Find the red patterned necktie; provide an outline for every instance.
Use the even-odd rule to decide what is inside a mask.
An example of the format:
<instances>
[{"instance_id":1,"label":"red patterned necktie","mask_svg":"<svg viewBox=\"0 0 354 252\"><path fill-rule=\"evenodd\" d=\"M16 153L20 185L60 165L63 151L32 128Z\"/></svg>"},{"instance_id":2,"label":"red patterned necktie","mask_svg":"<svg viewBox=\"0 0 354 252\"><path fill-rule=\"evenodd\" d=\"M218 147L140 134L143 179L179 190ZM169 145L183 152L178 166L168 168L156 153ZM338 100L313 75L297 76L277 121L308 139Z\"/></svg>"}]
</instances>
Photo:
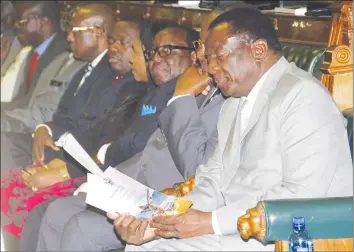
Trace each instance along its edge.
<instances>
[{"instance_id":1,"label":"red patterned necktie","mask_svg":"<svg viewBox=\"0 0 354 252\"><path fill-rule=\"evenodd\" d=\"M25 95L27 95L29 91L31 86L31 82L33 75L35 69L38 62L39 55L36 51L32 56L32 58L30 62L30 65L28 75L26 81L26 88Z\"/></svg>"}]
</instances>

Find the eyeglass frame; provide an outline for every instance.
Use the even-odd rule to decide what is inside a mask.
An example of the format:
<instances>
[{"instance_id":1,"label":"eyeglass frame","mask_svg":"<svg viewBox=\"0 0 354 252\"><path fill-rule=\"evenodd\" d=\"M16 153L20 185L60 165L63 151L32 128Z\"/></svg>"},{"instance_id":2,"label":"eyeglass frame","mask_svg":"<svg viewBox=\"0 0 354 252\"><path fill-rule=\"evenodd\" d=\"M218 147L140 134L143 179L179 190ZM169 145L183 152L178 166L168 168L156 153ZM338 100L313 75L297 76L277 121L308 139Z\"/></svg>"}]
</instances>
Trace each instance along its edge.
<instances>
[{"instance_id":1,"label":"eyeglass frame","mask_svg":"<svg viewBox=\"0 0 354 252\"><path fill-rule=\"evenodd\" d=\"M24 18L20 20L19 21L15 19L15 20L14 24L19 26L22 25L23 25L29 22L30 19L38 19L42 17L42 15L40 14L29 14L28 17Z\"/></svg>"},{"instance_id":2,"label":"eyeglass frame","mask_svg":"<svg viewBox=\"0 0 354 252\"><path fill-rule=\"evenodd\" d=\"M92 30L97 29L103 29L99 27L94 25L95 26L83 26L81 27L77 26L69 27L65 30L69 33L72 32L74 33L82 31Z\"/></svg>"},{"instance_id":3,"label":"eyeglass frame","mask_svg":"<svg viewBox=\"0 0 354 252\"><path fill-rule=\"evenodd\" d=\"M118 42L119 40L119 45L123 47L132 47L132 41L131 39L130 43L125 43L125 40L124 42L123 40L124 43L120 43L123 42L119 39L114 39L113 37L109 36L108 37L107 41L109 45L112 45Z\"/></svg>"},{"instance_id":4,"label":"eyeglass frame","mask_svg":"<svg viewBox=\"0 0 354 252\"><path fill-rule=\"evenodd\" d=\"M200 45L202 44L201 40L196 40L192 42L193 47L195 51L198 51Z\"/></svg>"},{"instance_id":5,"label":"eyeglass frame","mask_svg":"<svg viewBox=\"0 0 354 252\"><path fill-rule=\"evenodd\" d=\"M154 55L155 55L157 51L160 57L165 57L169 55L171 55L172 51L173 50L177 49L182 50L194 50L194 48L182 46L170 45L164 45L153 49L147 49L143 51L144 56L145 60L149 61L152 60ZM161 55L160 48L167 48L169 49L169 53L165 55ZM147 53L151 51L152 53L150 58Z\"/></svg>"},{"instance_id":6,"label":"eyeglass frame","mask_svg":"<svg viewBox=\"0 0 354 252\"><path fill-rule=\"evenodd\" d=\"M216 58L217 61L221 61L225 59L229 56L235 53L236 53L238 48L235 48L231 49L227 47L223 46L223 48L227 49L228 51L222 54L217 56L215 52L212 56L213 57L208 57L208 55L206 53L204 54L206 59L209 61L213 58ZM255 41L259 39L260 38L257 38L253 39L238 39L237 43L250 44L254 43ZM235 37L231 37L228 39L237 38Z\"/></svg>"}]
</instances>

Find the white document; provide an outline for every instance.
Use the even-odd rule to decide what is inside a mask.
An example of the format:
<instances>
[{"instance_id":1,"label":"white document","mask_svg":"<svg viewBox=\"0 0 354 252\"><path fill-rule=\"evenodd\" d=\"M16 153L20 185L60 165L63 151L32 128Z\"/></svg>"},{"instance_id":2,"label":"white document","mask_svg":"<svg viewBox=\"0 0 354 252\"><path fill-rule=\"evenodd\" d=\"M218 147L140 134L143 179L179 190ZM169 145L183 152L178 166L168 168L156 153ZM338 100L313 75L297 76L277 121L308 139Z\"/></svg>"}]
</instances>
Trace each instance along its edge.
<instances>
[{"instance_id":1,"label":"white document","mask_svg":"<svg viewBox=\"0 0 354 252\"><path fill-rule=\"evenodd\" d=\"M192 202L184 199L166 195L147 187L115 169L110 167L100 176L96 176L92 174L88 174L86 203L109 213L120 213L118 214L128 213L135 216L140 219L147 218L159 215L169 215L182 213L192 205Z\"/></svg>"},{"instance_id":2,"label":"white document","mask_svg":"<svg viewBox=\"0 0 354 252\"><path fill-rule=\"evenodd\" d=\"M74 137L71 133L68 133L60 144L59 146L62 146L65 151L67 152L90 172L95 175L99 176L103 174L103 172L95 162L80 144Z\"/></svg>"}]
</instances>

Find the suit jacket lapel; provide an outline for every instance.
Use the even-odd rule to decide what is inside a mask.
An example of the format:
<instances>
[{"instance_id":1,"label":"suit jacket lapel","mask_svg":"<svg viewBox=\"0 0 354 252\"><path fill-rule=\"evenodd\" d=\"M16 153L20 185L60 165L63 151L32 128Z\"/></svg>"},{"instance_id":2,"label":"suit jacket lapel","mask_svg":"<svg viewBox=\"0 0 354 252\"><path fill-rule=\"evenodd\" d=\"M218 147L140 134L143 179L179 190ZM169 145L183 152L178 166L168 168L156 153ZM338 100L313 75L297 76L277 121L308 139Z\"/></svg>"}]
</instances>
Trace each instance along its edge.
<instances>
[{"instance_id":1,"label":"suit jacket lapel","mask_svg":"<svg viewBox=\"0 0 354 252\"><path fill-rule=\"evenodd\" d=\"M85 80L84 84L87 88L90 85L94 85L92 88L98 91L100 91L106 87L107 86L112 85L112 82L105 82L103 83L99 82L99 85L95 85L96 81L100 78L102 78L102 74L104 74L108 71L111 71L110 64L109 66L108 59L108 54L107 52L98 64L92 71L90 75ZM91 96L92 95L96 92L91 92ZM113 80L114 79L110 80L113 81Z\"/></svg>"},{"instance_id":2,"label":"suit jacket lapel","mask_svg":"<svg viewBox=\"0 0 354 252\"><path fill-rule=\"evenodd\" d=\"M273 67L270 71L262 87L259 92L254 105L251 113L246 127L244 131L241 136L241 142L254 126L257 122L262 112L265 107L265 105L268 101L269 97L276 87L279 81L289 64L287 60L283 56Z\"/></svg>"},{"instance_id":3,"label":"suit jacket lapel","mask_svg":"<svg viewBox=\"0 0 354 252\"><path fill-rule=\"evenodd\" d=\"M233 169L230 166L234 161L236 157L238 159L239 155L240 137L240 116L241 108L242 104L240 103L240 99L237 99L237 103L234 108L235 113L232 120L229 124L230 126L229 131L227 131L228 135L222 157L223 165L225 168L224 174L226 175L227 174L229 169Z\"/></svg>"},{"instance_id":4,"label":"suit jacket lapel","mask_svg":"<svg viewBox=\"0 0 354 252\"><path fill-rule=\"evenodd\" d=\"M270 71L257 97L246 127L243 133L239 137L238 142L233 140L233 150L223 155L230 155L222 160L226 171L224 183L225 188L228 186L234 177L240 164L242 157L240 156L245 136L248 134L258 121L266 104L268 101L271 94L274 90L289 64L287 60L283 56L273 67ZM240 129L240 123L237 119L236 125L236 129L239 133ZM232 162L224 162L224 160L232 160Z\"/></svg>"},{"instance_id":5,"label":"suit jacket lapel","mask_svg":"<svg viewBox=\"0 0 354 252\"><path fill-rule=\"evenodd\" d=\"M33 89L32 85L35 86L41 73L44 68L49 65L50 62L58 55L63 52L68 48L67 41L66 41L64 33L60 32L59 31L53 40L45 51L40 57L32 78L31 83L31 90L34 90ZM30 56L29 61L31 60L34 51L32 51L31 58Z\"/></svg>"}]
</instances>

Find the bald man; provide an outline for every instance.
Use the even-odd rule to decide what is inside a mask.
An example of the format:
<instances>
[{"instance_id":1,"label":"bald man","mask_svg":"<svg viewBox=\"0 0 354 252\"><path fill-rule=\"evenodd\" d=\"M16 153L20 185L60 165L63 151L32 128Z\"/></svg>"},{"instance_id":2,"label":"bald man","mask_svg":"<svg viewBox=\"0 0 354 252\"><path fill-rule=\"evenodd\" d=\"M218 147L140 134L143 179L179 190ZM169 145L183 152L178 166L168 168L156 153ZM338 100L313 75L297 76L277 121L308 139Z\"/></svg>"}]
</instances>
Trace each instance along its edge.
<instances>
[{"instance_id":1,"label":"bald man","mask_svg":"<svg viewBox=\"0 0 354 252\"><path fill-rule=\"evenodd\" d=\"M3 168L26 166L32 163L32 153L34 162L43 163L51 160L59 154L57 145L55 146L54 141L58 140L68 132L83 131L92 127L105 118L106 113L110 110L115 101L121 86L119 82L115 83L116 75L111 69L108 60L108 44L107 40L111 32L113 24L113 18L111 9L107 6L102 4L90 4L79 7L72 15L67 38L74 57L80 59L90 62L77 73L71 81L62 97L52 121L41 124L36 127L33 137L33 142L31 133L14 140L5 142L9 145L7 156L7 167L1 167Z\"/></svg>"}]
</instances>

